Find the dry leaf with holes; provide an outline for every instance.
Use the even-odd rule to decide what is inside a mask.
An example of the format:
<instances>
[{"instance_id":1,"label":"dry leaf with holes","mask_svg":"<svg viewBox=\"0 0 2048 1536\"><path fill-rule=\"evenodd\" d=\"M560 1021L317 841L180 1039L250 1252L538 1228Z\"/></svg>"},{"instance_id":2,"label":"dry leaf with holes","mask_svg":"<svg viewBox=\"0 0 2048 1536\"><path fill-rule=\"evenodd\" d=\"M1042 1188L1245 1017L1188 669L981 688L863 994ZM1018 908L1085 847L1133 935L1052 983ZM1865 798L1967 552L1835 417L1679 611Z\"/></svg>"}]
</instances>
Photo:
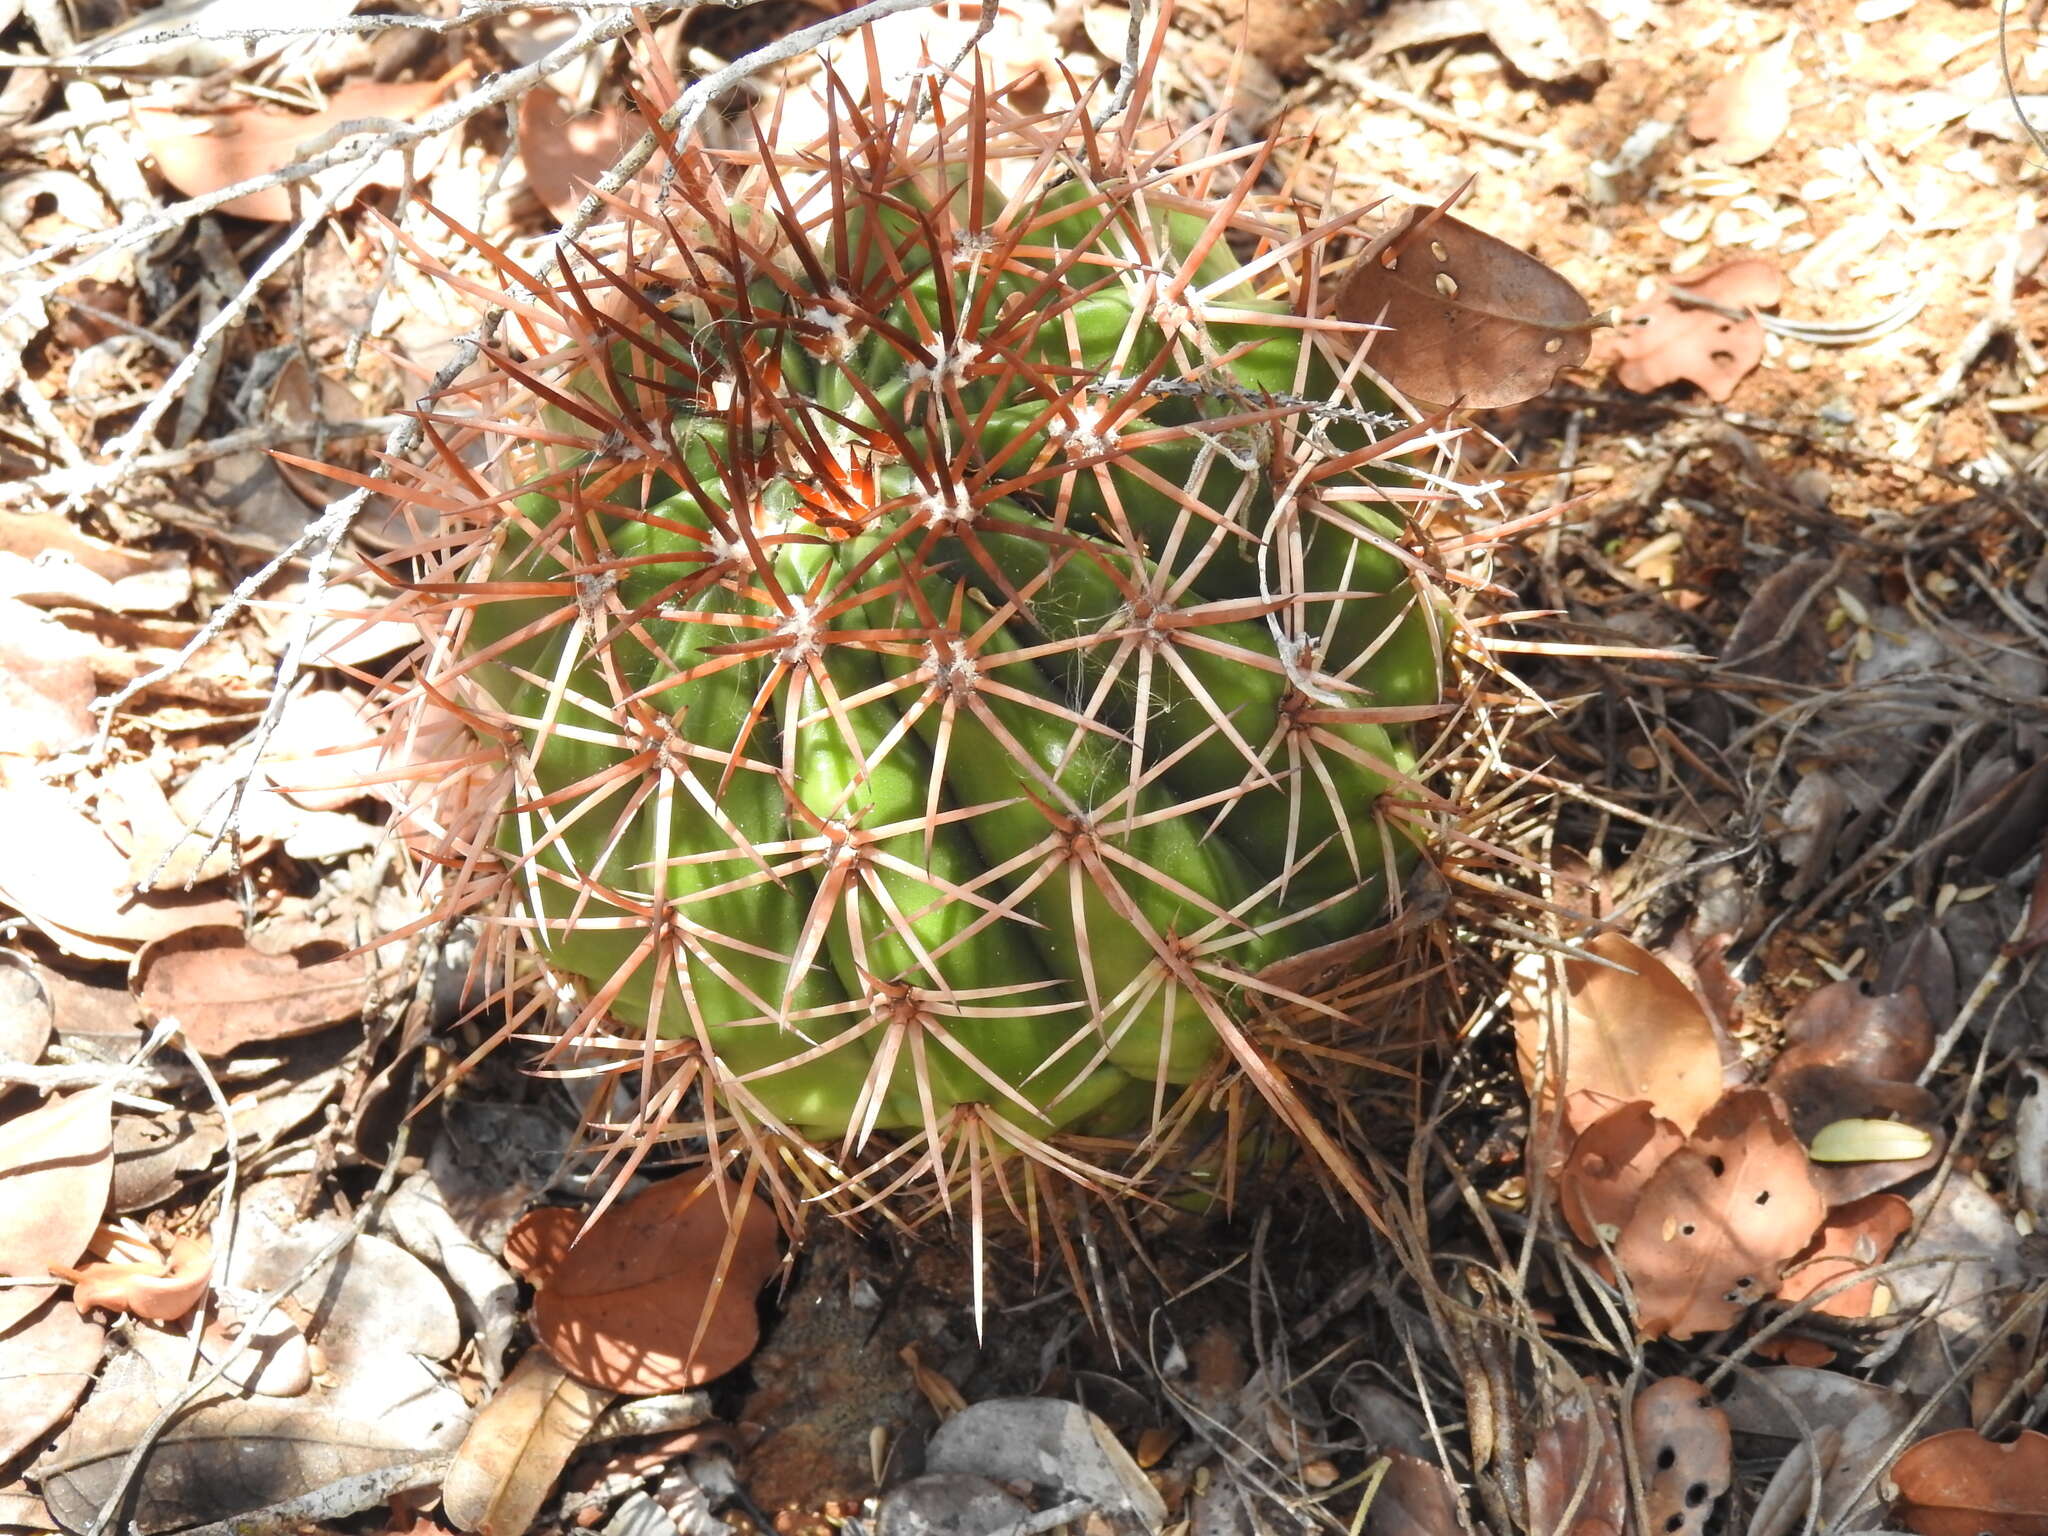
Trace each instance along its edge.
<instances>
[{"instance_id":1,"label":"dry leaf with holes","mask_svg":"<svg viewBox=\"0 0 2048 1536\"><path fill-rule=\"evenodd\" d=\"M1436 208L1414 208L1398 226L1372 243L1343 281L1334 304L1338 319L1388 328L1365 338L1367 364L1390 384L1417 403L1478 409L1519 404L1548 390L1561 370L1582 364L1588 355L1593 324L1590 307L1567 280L1533 256L1448 214L1457 194Z\"/></svg>"},{"instance_id":2,"label":"dry leaf with holes","mask_svg":"<svg viewBox=\"0 0 2048 1536\"><path fill-rule=\"evenodd\" d=\"M1786 1265L1807 1248L1825 1216L1825 1207L1806 1155L1773 1097L1762 1090L1731 1091L1703 1118L1686 1145L1672 1154L1645 1185L1615 1247L1615 1260L1633 1286L1644 1336L1685 1338L1730 1326L1755 1302L1775 1293Z\"/></svg>"},{"instance_id":3,"label":"dry leaf with holes","mask_svg":"<svg viewBox=\"0 0 2048 1536\"><path fill-rule=\"evenodd\" d=\"M76 1268L53 1268L52 1272L74 1284L73 1303L81 1315L97 1309L168 1323L185 1317L207 1295L211 1282L213 1251L211 1240L202 1234L175 1238L166 1258L131 1251L141 1247L140 1243L123 1243L117 1251L123 1256L94 1260Z\"/></svg>"},{"instance_id":4,"label":"dry leaf with holes","mask_svg":"<svg viewBox=\"0 0 2048 1536\"><path fill-rule=\"evenodd\" d=\"M1783 277L1776 266L1760 257L1730 261L1700 276L1686 276L1658 299L1629 311L1605 351L1616 359L1615 381L1633 392L1648 393L1677 382L1693 382L1715 402L1725 402L1764 356L1766 332L1754 311L1776 305L1782 293Z\"/></svg>"},{"instance_id":5,"label":"dry leaf with holes","mask_svg":"<svg viewBox=\"0 0 2048 1536\"><path fill-rule=\"evenodd\" d=\"M1728 1417L1703 1387L1685 1378L1668 1378L1647 1385L1635 1395L1632 1410L1633 1443L1643 1483L1646 1519L1644 1529L1670 1536L1699 1536L1732 1482L1732 1441Z\"/></svg>"},{"instance_id":6,"label":"dry leaf with holes","mask_svg":"<svg viewBox=\"0 0 2048 1536\"><path fill-rule=\"evenodd\" d=\"M722 1376L750 1356L759 1338L755 1296L780 1264L777 1222L763 1197L720 1180L689 1175L656 1183L606 1212L577 1235L577 1213L546 1220L508 1242L507 1258L537 1286L532 1319L536 1337L567 1370L586 1383L633 1396L679 1390Z\"/></svg>"},{"instance_id":7,"label":"dry leaf with holes","mask_svg":"<svg viewBox=\"0 0 2048 1536\"><path fill-rule=\"evenodd\" d=\"M1673 1122L1657 1116L1646 1102L1626 1104L1600 1117L1578 1137L1557 1179L1559 1206L1574 1234L1591 1249L1613 1244L1638 1203L1643 1187L1686 1139Z\"/></svg>"},{"instance_id":8,"label":"dry leaf with holes","mask_svg":"<svg viewBox=\"0 0 2048 1536\"><path fill-rule=\"evenodd\" d=\"M1597 1384L1588 1382L1586 1396L1574 1394L1563 1399L1536 1438L1525 1472L1530 1517L1529 1529L1564 1536L1621 1536L1628 1529L1626 1515L1627 1483L1617 1420L1613 1407ZM1577 1514L1568 1527L1563 1519L1577 1498Z\"/></svg>"},{"instance_id":9,"label":"dry leaf with holes","mask_svg":"<svg viewBox=\"0 0 2048 1536\"><path fill-rule=\"evenodd\" d=\"M409 82L352 81L331 93L323 110L306 114L266 101L197 114L138 103L132 110L135 126L164 179L185 196L202 196L281 169L303 158L305 147L340 125L370 119L367 137L416 118L433 105L451 84L469 72L466 63L437 80ZM296 218L292 192L281 184L245 194L220 206L222 214L281 223ZM346 162L322 174L322 178L338 188L354 181L400 189L406 182L406 156L395 150L380 156L364 181L361 166ZM434 136L415 145L410 153L415 177L430 168L445 136ZM298 201L302 209L311 198L302 188Z\"/></svg>"},{"instance_id":10,"label":"dry leaf with holes","mask_svg":"<svg viewBox=\"0 0 2048 1536\"><path fill-rule=\"evenodd\" d=\"M2024 1429L2012 1443L1997 1444L1968 1429L1955 1429L1917 1442L1900 1455L1889 1474L1898 1491L1897 1517L1920 1536L2048 1536L2048 1435Z\"/></svg>"},{"instance_id":11,"label":"dry leaf with holes","mask_svg":"<svg viewBox=\"0 0 2048 1536\"><path fill-rule=\"evenodd\" d=\"M251 1042L278 1040L316 1032L359 1016L367 1000L373 969L369 956L345 954L340 944L321 941L283 954L269 954L251 944L237 928L193 928L147 947L135 963L135 993L149 1021L176 1018L190 1044L205 1055L220 1056Z\"/></svg>"},{"instance_id":12,"label":"dry leaf with holes","mask_svg":"<svg viewBox=\"0 0 2048 1536\"><path fill-rule=\"evenodd\" d=\"M1885 1259L1914 1222L1911 1207L1897 1195L1875 1194L1831 1210L1810 1253L1789 1267L1779 1285L1778 1299L1793 1303L1833 1286ZM1865 1318L1875 1315L1878 1281L1868 1279L1815 1304L1813 1310L1840 1318Z\"/></svg>"},{"instance_id":13,"label":"dry leaf with holes","mask_svg":"<svg viewBox=\"0 0 2048 1536\"><path fill-rule=\"evenodd\" d=\"M1801 76L1791 54L1797 32L1790 28L1776 45L1750 56L1709 88L1687 115L1686 130L1697 140L1714 145L1712 157L1726 164L1744 165L1763 156L1776 144L1790 125L1794 92Z\"/></svg>"},{"instance_id":14,"label":"dry leaf with holes","mask_svg":"<svg viewBox=\"0 0 2048 1536\"><path fill-rule=\"evenodd\" d=\"M1547 956L1530 956L1517 967L1512 1007L1519 1065L1525 1085L1536 1094L1539 1061L1543 1064L1547 1095L1562 1095L1577 1131L1613 1105L1640 1101L1687 1133L1722 1094L1722 1057L1719 1033L1698 999L1660 960L1618 933L1596 935L1582 946L1588 958L1563 961L1563 996L1553 999L1555 968ZM1605 1099L1577 1098L1581 1093L1605 1095Z\"/></svg>"}]
</instances>

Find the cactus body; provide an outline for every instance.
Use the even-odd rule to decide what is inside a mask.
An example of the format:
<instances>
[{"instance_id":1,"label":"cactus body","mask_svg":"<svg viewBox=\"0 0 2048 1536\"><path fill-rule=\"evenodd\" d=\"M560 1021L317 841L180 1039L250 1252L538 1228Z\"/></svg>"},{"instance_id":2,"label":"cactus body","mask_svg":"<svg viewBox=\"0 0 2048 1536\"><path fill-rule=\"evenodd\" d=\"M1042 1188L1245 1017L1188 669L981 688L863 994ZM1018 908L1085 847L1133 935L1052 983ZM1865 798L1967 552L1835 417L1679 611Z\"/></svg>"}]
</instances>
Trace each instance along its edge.
<instances>
[{"instance_id":1,"label":"cactus body","mask_svg":"<svg viewBox=\"0 0 2048 1536\"><path fill-rule=\"evenodd\" d=\"M436 635L405 696L478 732L497 779L438 851L469 902L490 898L579 998L580 1029L692 1057L711 1096L743 1121L822 1140L944 1132L964 1112L996 1119L1011 1140L1143 1132L1184 1089L1254 1055L1259 1018L1306 1001L1273 970L1372 929L1418 850L1417 728L1439 703L1442 611L1407 548L1400 435L1350 361L1355 344L1312 303L1324 233L1261 221L1213 191L1215 169L1092 132L1084 118L1014 118L979 91L929 124L849 111L835 139L799 156L678 154L671 201L624 217L610 244L542 291L527 361L495 357L504 400L464 433L512 440L484 481L452 462L437 475L443 525L415 600Z\"/></svg>"}]
</instances>

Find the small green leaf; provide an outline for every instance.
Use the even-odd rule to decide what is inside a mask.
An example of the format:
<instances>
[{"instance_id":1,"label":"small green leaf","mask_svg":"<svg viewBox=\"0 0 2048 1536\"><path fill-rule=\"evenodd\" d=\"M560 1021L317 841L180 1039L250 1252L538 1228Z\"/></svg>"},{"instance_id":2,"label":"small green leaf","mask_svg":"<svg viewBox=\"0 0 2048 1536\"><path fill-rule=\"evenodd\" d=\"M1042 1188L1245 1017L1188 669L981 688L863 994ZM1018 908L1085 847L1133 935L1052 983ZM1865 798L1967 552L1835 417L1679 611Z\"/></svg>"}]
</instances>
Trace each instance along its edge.
<instances>
[{"instance_id":1,"label":"small green leaf","mask_svg":"<svg viewBox=\"0 0 2048 1536\"><path fill-rule=\"evenodd\" d=\"M1828 1124L1817 1133L1809 1147L1809 1154L1815 1162L1840 1163L1911 1160L1924 1156L1933 1149L1933 1138L1930 1133L1917 1127L1895 1121L1868 1119L1845 1119Z\"/></svg>"}]
</instances>

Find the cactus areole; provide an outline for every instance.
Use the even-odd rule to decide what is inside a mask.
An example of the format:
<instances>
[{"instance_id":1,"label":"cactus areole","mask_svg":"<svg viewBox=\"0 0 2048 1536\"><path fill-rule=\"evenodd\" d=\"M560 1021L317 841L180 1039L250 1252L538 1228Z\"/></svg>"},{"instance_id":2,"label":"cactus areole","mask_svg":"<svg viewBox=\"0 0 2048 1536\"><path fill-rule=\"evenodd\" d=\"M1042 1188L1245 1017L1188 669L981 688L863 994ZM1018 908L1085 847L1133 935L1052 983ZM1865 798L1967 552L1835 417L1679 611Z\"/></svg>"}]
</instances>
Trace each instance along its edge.
<instances>
[{"instance_id":1,"label":"cactus areole","mask_svg":"<svg viewBox=\"0 0 2048 1536\"><path fill-rule=\"evenodd\" d=\"M1341 231L1255 189L1265 156L1071 114L1027 116L961 84L916 117L839 98L834 131L802 150L669 148L667 174L542 281L497 254L517 343L487 352L484 382L427 420L437 459L411 469L407 500L437 515L394 571L430 641L393 687L395 732L441 782L413 816L450 911L484 911L561 982L574 1038L624 1069L668 1062L694 1089L641 1086L632 1113L854 1147L950 1143L970 1121L993 1141L1055 1157L1060 1135L1141 1137L1238 1068L1277 1101L1289 1095L1264 1046L1278 1017L1319 1007L1306 976L1381 923L1421 844L1430 795L1415 779L1418 733L1440 711L1443 604L1428 584L1407 508L1442 492L1405 464L1419 438L1358 371L1359 329L1320 316L1319 271Z\"/></svg>"}]
</instances>

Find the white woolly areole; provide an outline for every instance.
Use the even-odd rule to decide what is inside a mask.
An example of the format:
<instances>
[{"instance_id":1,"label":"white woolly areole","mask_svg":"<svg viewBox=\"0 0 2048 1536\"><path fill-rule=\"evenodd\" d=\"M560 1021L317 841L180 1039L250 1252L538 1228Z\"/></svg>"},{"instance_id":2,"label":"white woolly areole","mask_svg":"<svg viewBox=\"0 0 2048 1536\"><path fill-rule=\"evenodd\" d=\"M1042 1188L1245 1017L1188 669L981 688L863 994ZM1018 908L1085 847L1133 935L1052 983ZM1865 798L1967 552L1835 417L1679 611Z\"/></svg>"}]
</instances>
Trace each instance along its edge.
<instances>
[{"instance_id":1,"label":"white woolly areole","mask_svg":"<svg viewBox=\"0 0 2048 1536\"><path fill-rule=\"evenodd\" d=\"M967 369L979 358L982 349L980 343L968 337L941 338L935 345L934 360L930 365L913 362L906 367L905 376L913 384L929 380L935 383L961 383L965 381Z\"/></svg>"},{"instance_id":2,"label":"white woolly areole","mask_svg":"<svg viewBox=\"0 0 2048 1536\"><path fill-rule=\"evenodd\" d=\"M928 524L934 527L945 527L966 524L974 518L976 510L963 487L955 483L947 483L937 491L927 493L920 498L920 507Z\"/></svg>"}]
</instances>

